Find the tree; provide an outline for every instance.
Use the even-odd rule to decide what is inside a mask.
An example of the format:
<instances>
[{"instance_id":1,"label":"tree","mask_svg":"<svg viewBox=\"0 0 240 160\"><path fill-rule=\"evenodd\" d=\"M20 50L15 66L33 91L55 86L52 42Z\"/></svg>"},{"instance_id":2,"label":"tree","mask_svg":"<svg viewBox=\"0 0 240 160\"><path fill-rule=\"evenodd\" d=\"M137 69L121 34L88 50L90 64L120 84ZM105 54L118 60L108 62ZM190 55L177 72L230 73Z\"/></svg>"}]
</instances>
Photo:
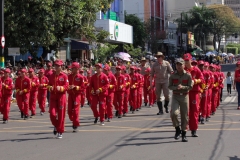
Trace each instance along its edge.
<instances>
[{"instance_id":1,"label":"tree","mask_svg":"<svg viewBox=\"0 0 240 160\"><path fill-rule=\"evenodd\" d=\"M25 53L28 51L33 54L39 46L43 47L45 53L50 52L47 50L56 50L59 46L63 44L63 38L69 36L76 37L80 38L80 37L84 36L90 39L90 41L97 39L97 35L93 34L95 33L94 23L96 19L96 12L101 10L106 11L109 5L113 0L70 0L28 0L30 1L20 0L17 1L13 0L9 0L5 2L5 25L6 47L21 47L21 53Z\"/></svg>"},{"instance_id":2,"label":"tree","mask_svg":"<svg viewBox=\"0 0 240 160\"><path fill-rule=\"evenodd\" d=\"M104 44L96 44L95 49L93 49L94 56L97 57L94 59L98 61L96 62L102 62L106 61L106 58L110 56L111 56L111 53L112 55L114 51L118 46L119 45L108 44L110 43L106 43Z\"/></svg>"},{"instance_id":3,"label":"tree","mask_svg":"<svg viewBox=\"0 0 240 160\"><path fill-rule=\"evenodd\" d=\"M133 45L134 47L138 47L139 46L143 48L141 49L144 49L146 40L147 39L147 35L145 27L144 22L140 22L142 21L134 14L129 14L125 13L125 23L130 25L133 26Z\"/></svg>"},{"instance_id":4,"label":"tree","mask_svg":"<svg viewBox=\"0 0 240 160\"><path fill-rule=\"evenodd\" d=\"M142 57L142 53L140 48L135 48L132 44L128 45L129 44L124 44L123 48L124 46L124 50L126 50L128 54L132 56L133 57L140 57L138 56Z\"/></svg>"}]
</instances>

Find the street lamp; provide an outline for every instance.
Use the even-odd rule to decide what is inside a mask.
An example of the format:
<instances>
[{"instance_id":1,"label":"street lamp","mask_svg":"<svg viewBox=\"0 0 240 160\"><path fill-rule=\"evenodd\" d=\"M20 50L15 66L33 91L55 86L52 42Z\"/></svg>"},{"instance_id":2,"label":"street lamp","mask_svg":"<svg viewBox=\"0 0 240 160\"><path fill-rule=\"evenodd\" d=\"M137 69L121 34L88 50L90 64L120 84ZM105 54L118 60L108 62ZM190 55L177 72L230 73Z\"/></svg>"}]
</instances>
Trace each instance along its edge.
<instances>
[{"instance_id":1,"label":"street lamp","mask_svg":"<svg viewBox=\"0 0 240 160\"><path fill-rule=\"evenodd\" d=\"M1 50L0 55L0 67L4 68L4 48L5 44L4 29L4 0L1 0L0 6L1 12L0 21L1 23L0 27L1 25L0 31L1 29L1 43L2 49L0 49Z\"/></svg>"}]
</instances>

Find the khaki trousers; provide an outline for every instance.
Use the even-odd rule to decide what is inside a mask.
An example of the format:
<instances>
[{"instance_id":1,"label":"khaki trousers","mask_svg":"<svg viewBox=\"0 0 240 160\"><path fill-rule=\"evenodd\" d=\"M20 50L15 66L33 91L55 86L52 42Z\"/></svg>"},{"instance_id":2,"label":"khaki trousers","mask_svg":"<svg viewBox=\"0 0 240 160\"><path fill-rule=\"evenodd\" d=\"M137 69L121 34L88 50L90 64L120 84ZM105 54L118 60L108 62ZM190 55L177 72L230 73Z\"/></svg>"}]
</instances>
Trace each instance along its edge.
<instances>
[{"instance_id":1,"label":"khaki trousers","mask_svg":"<svg viewBox=\"0 0 240 160\"><path fill-rule=\"evenodd\" d=\"M189 107L188 109L189 103L189 98L188 94L186 95L177 95L173 94L172 99L171 112L170 114L173 124L174 127L180 126L179 125L178 115L181 114L180 116L181 118L181 128L184 132L185 131L187 130L188 120L188 113Z\"/></svg>"},{"instance_id":2,"label":"khaki trousers","mask_svg":"<svg viewBox=\"0 0 240 160\"><path fill-rule=\"evenodd\" d=\"M156 96L157 102L161 101L161 94L163 90L163 94L164 96L166 101L169 101L169 94L168 83L156 83L155 86L156 91L154 92L156 92Z\"/></svg>"}]
</instances>

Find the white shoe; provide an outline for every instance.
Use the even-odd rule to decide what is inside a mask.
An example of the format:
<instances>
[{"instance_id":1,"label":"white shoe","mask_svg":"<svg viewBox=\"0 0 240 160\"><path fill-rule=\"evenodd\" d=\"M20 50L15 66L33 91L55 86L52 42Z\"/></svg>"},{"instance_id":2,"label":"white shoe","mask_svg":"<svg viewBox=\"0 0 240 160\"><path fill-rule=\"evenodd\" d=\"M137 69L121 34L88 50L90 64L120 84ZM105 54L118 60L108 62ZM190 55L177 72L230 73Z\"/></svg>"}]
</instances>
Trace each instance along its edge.
<instances>
[{"instance_id":1,"label":"white shoe","mask_svg":"<svg viewBox=\"0 0 240 160\"><path fill-rule=\"evenodd\" d=\"M104 126L105 125L104 122L100 122L100 126Z\"/></svg>"},{"instance_id":2,"label":"white shoe","mask_svg":"<svg viewBox=\"0 0 240 160\"><path fill-rule=\"evenodd\" d=\"M62 139L62 134L60 133L57 134L57 139Z\"/></svg>"},{"instance_id":3,"label":"white shoe","mask_svg":"<svg viewBox=\"0 0 240 160\"><path fill-rule=\"evenodd\" d=\"M39 113L42 115L45 113L41 112Z\"/></svg>"}]
</instances>

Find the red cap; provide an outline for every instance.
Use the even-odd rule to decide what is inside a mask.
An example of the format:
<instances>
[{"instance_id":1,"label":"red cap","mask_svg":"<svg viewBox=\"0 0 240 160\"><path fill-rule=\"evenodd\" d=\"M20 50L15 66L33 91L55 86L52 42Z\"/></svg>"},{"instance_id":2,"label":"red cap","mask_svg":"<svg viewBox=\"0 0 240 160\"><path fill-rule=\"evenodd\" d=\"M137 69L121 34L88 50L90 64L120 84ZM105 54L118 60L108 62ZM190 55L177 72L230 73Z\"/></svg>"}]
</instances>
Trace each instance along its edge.
<instances>
[{"instance_id":1,"label":"red cap","mask_svg":"<svg viewBox=\"0 0 240 160\"><path fill-rule=\"evenodd\" d=\"M71 64L72 65L68 67L71 68L78 68L76 69L80 68L80 64L78 62L74 62Z\"/></svg>"},{"instance_id":2,"label":"red cap","mask_svg":"<svg viewBox=\"0 0 240 160\"><path fill-rule=\"evenodd\" d=\"M43 69L41 69L37 72L40 73L44 73L46 71Z\"/></svg>"},{"instance_id":3,"label":"red cap","mask_svg":"<svg viewBox=\"0 0 240 160\"><path fill-rule=\"evenodd\" d=\"M211 65L209 67L215 68L217 67L213 64L209 64Z\"/></svg>"},{"instance_id":4,"label":"red cap","mask_svg":"<svg viewBox=\"0 0 240 160\"><path fill-rule=\"evenodd\" d=\"M94 65L96 66L94 67L97 67L102 68L102 64L98 63Z\"/></svg>"},{"instance_id":5,"label":"red cap","mask_svg":"<svg viewBox=\"0 0 240 160\"><path fill-rule=\"evenodd\" d=\"M123 64L122 69L122 70L126 70L126 68Z\"/></svg>"},{"instance_id":6,"label":"red cap","mask_svg":"<svg viewBox=\"0 0 240 160\"><path fill-rule=\"evenodd\" d=\"M48 61L47 66L51 66L50 67L53 65L51 64L53 63L49 62Z\"/></svg>"},{"instance_id":7,"label":"red cap","mask_svg":"<svg viewBox=\"0 0 240 160\"><path fill-rule=\"evenodd\" d=\"M105 63L104 70L109 71L110 69L110 67L107 63L106 65Z\"/></svg>"},{"instance_id":8,"label":"red cap","mask_svg":"<svg viewBox=\"0 0 240 160\"><path fill-rule=\"evenodd\" d=\"M62 66L63 65L63 61L61 60L57 60L53 63L56 65Z\"/></svg>"},{"instance_id":9,"label":"red cap","mask_svg":"<svg viewBox=\"0 0 240 160\"><path fill-rule=\"evenodd\" d=\"M185 61L193 60L192 59L192 55L189 53L187 53L183 55L184 62Z\"/></svg>"},{"instance_id":10,"label":"red cap","mask_svg":"<svg viewBox=\"0 0 240 160\"><path fill-rule=\"evenodd\" d=\"M132 66L129 68L135 70L136 69L135 66Z\"/></svg>"},{"instance_id":11,"label":"red cap","mask_svg":"<svg viewBox=\"0 0 240 160\"><path fill-rule=\"evenodd\" d=\"M31 68L27 71L31 73L32 72L33 72L35 71Z\"/></svg>"},{"instance_id":12,"label":"red cap","mask_svg":"<svg viewBox=\"0 0 240 160\"><path fill-rule=\"evenodd\" d=\"M195 60L194 60L190 63L193 65L197 65L199 63Z\"/></svg>"},{"instance_id":13,"label":"red cap","mask_svg":"<svg viewBox=\"0 0 240 160\"><path fill-rule=\"evenodd\" d=\"M23 68L23 69L20 70L20 72L25 73L27 73L27 70Z\"/></svg>"},{"instance_id":14,"label":"red cap","mask_svg":"<svg viewBox=\"0 0 240 160\"><path fill-rule=\"evenodd\" d=\"M3 71L6 73L11 73L11 70L8 68L7 68Z\"/></svg>"},{"instance_id":15,"label":"red cap","mask_svg":"<svg viewBox=\"0 0 240 160\"><path fill-rule=\"evenodd\" d=\"M198 60L198 65L204 65L204 61L200 60L199 62Z\"/></svg>"},{"instance_id":16,"label":"red cap","mask_svg":"<svg viewBox=\"0 0 240 160\"><path fill-rule=\"evenodd\" d=\"M150 72L151 70L151 68L148 68L144 71L146 72Z\"/></svg>"},{"instance_id":17,"label":"red cap","mask_svg":"<svg viewBox=\"0 0 240 160\"><path fill-rule=\"evenodd\" d=\"M118 69L122 70L122 67L120 66L116 66L116 69Z\"/></svg>"},{"instance_id":18,"label":"red cap","mask_svg":"<svg viewBox=\"0 0 240 160\"><path fill-rule=\"evenodd\" d=\"M209 63L207 61L206 63L205 61L204 66L209 67Z\"/></svg>"}]
</instances>

